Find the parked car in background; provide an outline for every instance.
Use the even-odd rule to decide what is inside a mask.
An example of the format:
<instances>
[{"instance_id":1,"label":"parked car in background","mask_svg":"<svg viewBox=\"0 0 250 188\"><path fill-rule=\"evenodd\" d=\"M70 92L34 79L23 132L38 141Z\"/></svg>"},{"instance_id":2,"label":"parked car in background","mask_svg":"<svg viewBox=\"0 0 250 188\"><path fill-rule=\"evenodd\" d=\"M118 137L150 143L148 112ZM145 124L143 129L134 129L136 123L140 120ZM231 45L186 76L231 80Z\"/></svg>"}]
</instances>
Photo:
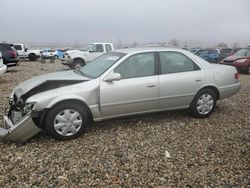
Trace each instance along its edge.
<instances>
[{"instance_id":1,"label":"parked car in background","mask_svg":"<svg viewBox=\"0 0 250 188\"><path fill-rule=\"evenodd\" d=\"M207 61L211 63L218 63L219 61L219 51L215 49L203 49L201 50L197 50L199 51L195 52L195 54Z\"/></svg>"},{"instance_id":2,"label":"parked car in background","mask_svg":"<svg viewBox=\"0 0 250 188\"><path fill-rule=\"evenodd\" d=\"M2 55L2 59L4 64L8 66L13 65L17 65L17 64L19 60L19 56L16 50L13 46L12 44L4 43L0 43L0 51Z\"/></svg>"},{"instance_id":3,"label":"parked car in background","mask_svg":"<svg viewBox=\"0 0 250 188\"><path fill-rule=\"evenodd\" d=\"M188 109L191 114L196 117L203 118L207 117L214 111L217 101L226 97L230 97L238 92L240 88L240 84L237 71L234 67L216 64L212 64L185 50L162 48L139 48L129 49L118 50L104 54L77 70L63 71L36 77L19 84L12 93L9 103L10 105L8 115L3 117L8 128L0 128L0 138L13 141L24 141L32 137L43 129L54 138L62 140L67 140L75 138L81 135L89 124L93 121L100 121L117 117L160 111L183 109Z\"/></svg>"},{"instance_id":4,"label":"parked car in background","mask_svg":"<svg viewBox=\"0 0 250 188\"><path fill-rule=\"evenodd\" d=\"M44 49L39 53L41 53L41 57L45 59L50 59L54 57L55 51L50 48L46 48Z\"/></svg>"},{"instance_id":5,"label":"parked car in background","mask_svg":"<svg viewBox=\"0 0 250 188\"><path fill-rule=\"evenodd\" d=\"M220 61L229 56L234 54L242 48L222 48L224 49L220 49L219 52L220 52L219 55L219 61Z\"/></svg>"},{"instance_id":6,"label":"parked car in background","mask_svg":"<svg viewBox=\"0 0 250 188\"><path fill-rule=\"evenodd\" d=\"M54 58L57 59L63 59L64 57L64 51L59 49L56 49L55 53L54 51Z\"/></svg>"},{"instance_id":7,"label":"parked car in background","mask_svg":"<svg viewBox=\"0 0 250 188\"><path fill-rule=\"evenodd\" d=\"M195 53L200 50L202 50L202 48L196 47L192 48L190 48L190 52Z\"/></svg>"},{"instance_id":8,"label":"parked car in background","mask_svg":"<svg viewBox=\"0 0 250 188\"><path fill-rule=\"evenodd\" d=\"M223 59L220 63L226 65L230 65L236 67L239 72L245 72L249 74L250 74L250 48L245 48L238 51L234 54Z\"/></svg>"},{"instance_id":9,"label":"parked car in background","mask_svg":"<svg viewBox=\"0 0 250 188\"><path fill-rule=\"evenodd\" d=\"M77 67L80 67L85 65L97 57L107 52L114 50L114 47L112 43L92 43L79 50L70 50L65 53L65 57L66 58L62 59L62 64L66 65L73 69Z\"/></svg>"},{"instance_id":10,"label":"parked car in background","mask_svg":"<svg viewBox=\"0 0 250 188\"><path fill-rule=\"evenodd\" d=\"M7 66L3 64L3 61L1 51L0 53L0 74L5 73L7 69Z\"/></svg>"},{"instance_id":11,"label":"parked car in background","mask_svg":"<svg viewBox=\"0 0 250 188\"><path fill-rule=\"evenodd\" d=\"M36 60L41 56L40 51L41 50L28 50L25 46L24 44L14 44L14 47L17 51L20 58L27 58L31 61L35 61Z\"/></svg>"}]
</instances>

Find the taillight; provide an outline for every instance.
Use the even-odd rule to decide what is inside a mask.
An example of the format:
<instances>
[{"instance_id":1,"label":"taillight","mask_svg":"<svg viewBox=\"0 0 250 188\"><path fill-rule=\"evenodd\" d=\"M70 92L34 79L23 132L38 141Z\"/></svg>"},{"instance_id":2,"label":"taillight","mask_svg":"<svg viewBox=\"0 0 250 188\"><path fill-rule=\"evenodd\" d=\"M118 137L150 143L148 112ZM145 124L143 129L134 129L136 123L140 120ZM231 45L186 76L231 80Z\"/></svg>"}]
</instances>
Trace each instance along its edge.
<instances>
[{"instance_id":1,"label":"taillight","mask_svg":"<svg viewBox=\"0 0 250 188\"><path fill-rule=\"evenodd\" d=\"M10 56L14 58L17 56L15 55L17 55L15 51L10 51Z\"/></svg>"},{"instance_id":2,"label":"taillight","mask_svg":"<svg viewBox=\"0 0 250 188\"><path fill-rule=\"evenodd\" d=\"M234 77L237 81L239 78L239 73L235 73Z\"/></svg>"}]
</instances>

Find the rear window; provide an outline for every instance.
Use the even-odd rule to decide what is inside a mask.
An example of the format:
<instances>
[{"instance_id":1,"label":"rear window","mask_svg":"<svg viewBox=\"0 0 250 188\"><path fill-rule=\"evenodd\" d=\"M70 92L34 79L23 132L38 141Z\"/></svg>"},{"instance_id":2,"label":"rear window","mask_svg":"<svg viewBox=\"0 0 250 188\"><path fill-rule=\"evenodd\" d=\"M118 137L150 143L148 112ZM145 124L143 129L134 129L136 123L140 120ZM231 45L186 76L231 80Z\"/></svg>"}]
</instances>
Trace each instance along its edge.
<instances>
[{"instance_id":1,"label":"rear window","mask_svg":"<svg viewBox=\"0 0 250 188\"><path fill-rule=\"evenodd\" d=\"M232 49L221 49L220 52L223 53L231 53Z\"/></svg>"},{"instance_id":2,"label":"rear window","mask_svg":"<svg viewBox=\"0 0 250 188\"><path fill-rule=\"evenodd\" d=\"M12 50L11 46L12 48L12 45L8 44L0 44L0 50Z\"/></svg>"},{"instance_id":3,"label":"rear window","mask_svg":"<svg viewBox=\"0 0 250 188\"><path fill-rule=\"evenodd\" d=\"M239 57L245 56L249 56L247 55L250 54L250 49L242 49L238 51L233 55Z\"/></svg>"}]
</instances>

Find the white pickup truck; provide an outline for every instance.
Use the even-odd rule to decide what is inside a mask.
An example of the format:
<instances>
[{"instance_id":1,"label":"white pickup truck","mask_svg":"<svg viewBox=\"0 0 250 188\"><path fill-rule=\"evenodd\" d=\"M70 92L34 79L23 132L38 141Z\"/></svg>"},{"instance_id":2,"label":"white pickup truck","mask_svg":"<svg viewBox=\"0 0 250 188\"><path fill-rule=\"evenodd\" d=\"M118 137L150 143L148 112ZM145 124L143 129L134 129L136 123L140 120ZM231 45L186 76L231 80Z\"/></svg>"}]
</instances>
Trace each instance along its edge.
<instances>
[{"instance_id":1,"label":"white pickup truck","mask_svg":"<svg viewBox=\"0 0 250 188\"><path fill-rule=\"evenodd\" d=\"M16 49L18 53L20 58L27 58L31 61L34 61L38 59L41 55L40 51L42 50L28 50L25 46L24 44L14 44L14 48Z\"/></svg>"},{"instance_id":2,"label":"white pickup truck","mask_svg":"<svg viewBox=\"0 0 250 188\"><path fill-rule=\"evenodd\" d=\"M88 45L81 49L77 50L69 50L65 53L65 57L66 58L62 59L62 64L66 65L73 69L79 67L83 66L87 63L91 61L97 57L107 52L114 50L114 47L112 43L102 43L104 42L99 43L95 42L95 43L88 44Z\"/></svg>"}]
</instances>

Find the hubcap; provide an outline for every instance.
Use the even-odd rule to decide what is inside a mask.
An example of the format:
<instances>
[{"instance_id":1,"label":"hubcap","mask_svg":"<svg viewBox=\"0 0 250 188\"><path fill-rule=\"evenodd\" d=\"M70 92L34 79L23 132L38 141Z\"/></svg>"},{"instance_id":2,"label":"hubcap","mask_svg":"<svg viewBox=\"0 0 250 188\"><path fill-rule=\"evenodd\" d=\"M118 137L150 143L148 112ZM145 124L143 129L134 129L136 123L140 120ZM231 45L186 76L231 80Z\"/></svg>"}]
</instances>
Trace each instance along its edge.
<instances>
[{"instance_id":1,"label":"hubcap","mask_svg":"<svg viewBox=\"0 0 250 188\"><path fill-rule=\"evenodd\" d=\"M212 110L214 103L213 97L209 94L204 94L198 99L196 107L198 112L202 115L206 115L207 114Z\"/></svg>"},{"instance_id":2,"label":"hubcap","mask_svg":"<svg viewBox=\"0 0 250 188\"><path fill-rule=\"evenodd\" d=\"M75 110L71 109L66 109L57 114L54 119L54 128L56 131L58 133L63 136L71 136L77 133L80 129L82 125L82 118L80 114Z\"/></svg>"}]
</instances>

